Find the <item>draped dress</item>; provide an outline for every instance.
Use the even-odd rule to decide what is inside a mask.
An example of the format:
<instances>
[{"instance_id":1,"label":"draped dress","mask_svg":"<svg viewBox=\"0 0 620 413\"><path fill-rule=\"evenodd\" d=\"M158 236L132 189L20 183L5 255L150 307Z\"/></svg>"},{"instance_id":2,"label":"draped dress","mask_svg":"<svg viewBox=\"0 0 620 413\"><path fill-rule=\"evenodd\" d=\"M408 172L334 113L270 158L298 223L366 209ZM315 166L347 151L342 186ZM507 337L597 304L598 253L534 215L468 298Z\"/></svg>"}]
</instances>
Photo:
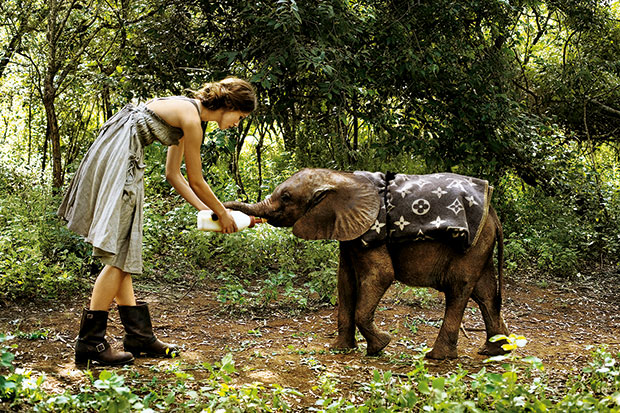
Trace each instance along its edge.
<instances>
[{"instance_id":1,"label":"draped dress","mask_svg":"<svg viewBox=\"0 0 620 413\"><path fill-rule=\"evenodd\" d=\"M144 159L144 147L156 141L166 146L177 145L183 134L182 129L170 125L143 103L136 106L129 104L107 121L102 127L96 139L82 160L65 194L57 213L59 217L65 220L69 229L80 235L93 246L93 255L100 258L103 264L117 267L130 274L142 274L142 253L144 186L143 178L145 166ZM200 109L195 100L181 96L174 96L160 99L184 99L193 103L200 117Z\"/></svg>"}]
</instances>

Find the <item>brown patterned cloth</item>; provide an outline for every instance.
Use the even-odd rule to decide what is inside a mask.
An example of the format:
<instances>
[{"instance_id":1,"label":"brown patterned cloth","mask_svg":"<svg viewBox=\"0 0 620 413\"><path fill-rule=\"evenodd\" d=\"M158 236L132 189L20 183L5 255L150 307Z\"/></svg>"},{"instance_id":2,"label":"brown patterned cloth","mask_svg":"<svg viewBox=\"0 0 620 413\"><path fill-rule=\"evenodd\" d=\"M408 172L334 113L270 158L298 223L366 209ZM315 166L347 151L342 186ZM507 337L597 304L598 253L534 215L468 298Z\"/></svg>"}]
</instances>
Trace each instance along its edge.
<instances>
[{"instance_id":1,"label":"brown patterned cloth","mask_svg":"<svg viewBox=\"0 0 620 413\"><path fill-rule=\"evenodd\" d=\"M357 171L354 173L368 178L376 187L381 200L381 209L373 226L359 238L365 246L373 246L386 242L390 243L408 240L432 240L444 242L464 251L475 245L487 217L493 188L485 180L449 173L441 173L425 175L385 174L378 172Z\"/></svg>"}]
</instances>

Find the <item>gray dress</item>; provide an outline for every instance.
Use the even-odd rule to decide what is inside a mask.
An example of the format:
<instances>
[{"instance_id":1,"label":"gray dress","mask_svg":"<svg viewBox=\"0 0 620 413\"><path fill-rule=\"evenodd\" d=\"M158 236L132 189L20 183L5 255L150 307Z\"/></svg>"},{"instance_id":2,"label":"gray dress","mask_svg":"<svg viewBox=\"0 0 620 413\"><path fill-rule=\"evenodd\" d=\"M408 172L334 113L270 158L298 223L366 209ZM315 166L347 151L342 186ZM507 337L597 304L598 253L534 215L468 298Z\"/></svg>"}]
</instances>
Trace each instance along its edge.
<instances>
[{"instance_id":1,"label":"gray dress","mask_svg":"<svg viewBox=\"0 0 620 413\"><path fill-rule=\"evenodd\" d=\"M117 267L128 273L140 274L142 270L143 207L144 195L143 175L145 166L143 148L156 140L167 146L177 145L183 134L181 129L170 125L144 104L138 106L128 105L106 122L100 130L98 137L86 153L73 178L58 211L58 216L67 221L68 228L80 235L93 245L93 255L100 257L104 264ZM200 116L200 109L194 100L186 97L170 97L165 99L185 99L193 102Z\"/></svg>"}]
</instances>

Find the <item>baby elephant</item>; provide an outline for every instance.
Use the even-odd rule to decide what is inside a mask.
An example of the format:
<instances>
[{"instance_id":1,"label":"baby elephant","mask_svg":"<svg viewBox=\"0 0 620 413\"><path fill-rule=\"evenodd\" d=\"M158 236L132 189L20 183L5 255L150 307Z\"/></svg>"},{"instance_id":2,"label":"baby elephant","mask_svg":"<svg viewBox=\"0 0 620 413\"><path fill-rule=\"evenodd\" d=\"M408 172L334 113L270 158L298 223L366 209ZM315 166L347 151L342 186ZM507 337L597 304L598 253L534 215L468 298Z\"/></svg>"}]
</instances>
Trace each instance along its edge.
<instances>
[{"instance_id":1,"label":"baby elephant","mask_svg":"<svg viewBox=\"0 0 620 413\"><path fill-rule=\"evenodd\" d=\"M356 348L355 331L356 325L367 342L367 355L378 354L390 341L390 335L377 327L374 321L375 310L381 298L394 280L416 287L431 287L444 293L446 306L442 325L432 350L425 356L435 359L456 358L458 334L464 311L470 297L478 304L485 322L487 339L478 353L488 355L505 354L501 346L504 342L489 342L490 338L498 334L508 335L508 331L500 314L502 284L503 236L501 224L489 201L492 190L485 181L453 174L411 175L358 172L353 173L321 169L305 169L298 172L277 187L270 197L259 203L226 202L225 207L263 218L276 227L292 227L295 235L308 240L332 239L341 241L338 274L338 334L331 347L335 349ZM498 247L498 274L496 278L493 254L496 243Z\"/></svg>"}]
</instances>

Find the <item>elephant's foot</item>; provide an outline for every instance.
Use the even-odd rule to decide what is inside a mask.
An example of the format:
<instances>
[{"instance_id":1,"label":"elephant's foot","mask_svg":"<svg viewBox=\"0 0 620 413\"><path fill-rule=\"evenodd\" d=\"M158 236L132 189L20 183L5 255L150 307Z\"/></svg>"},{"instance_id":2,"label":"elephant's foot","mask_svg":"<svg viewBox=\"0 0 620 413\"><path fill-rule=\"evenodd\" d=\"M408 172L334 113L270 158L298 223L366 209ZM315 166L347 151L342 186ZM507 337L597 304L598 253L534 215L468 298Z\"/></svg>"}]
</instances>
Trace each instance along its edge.
<instances>
[{"instance_id":1,"label":"elephant's foot","mask_svg":"<svg viewBox=\"0 0 620 413\"><path fill-rule=\"evenodd\" d=\"M376 355L388 345L391 340L391 336L387 333L383 332L378 332L367 339L367 356L371 356Z\"/></svg>"},{"instance_id":2,"label":"elephant's foot","mask_svg":"<svg viewBox=\"0 0 620 413\"><path fill-rule=\"evenodd\" d=\"M458 355L456 347L435 344L432 350L425 355L426 358L431 359L439 360L450 359L454 359L458 357Z\"/></svg>"},{"instance_id":3,"label":"elephant's foot","mask_svg":"<svg viewBox=\"0 0 620 413\"><path fill-rule=\"evenodd\" d=\"M508 353L511 351L503 350L502 345L508 343L504 340L501 340L497 342L491 342L487 341L478 351L478 354L482 355L491 356L503 355Z\"/></svg>"},{"instance_id":4,"label":"elephant's foot","mask_svg":"<svg viewBox=\"0 0 620 413\"><path fill-rule=\"evenodd\" d=\"M345 337L339 334L330 344L329 348L336 351L343 350L349 350L357 348L357 344L354 337Z\"/></svg>"}]
</instances>

